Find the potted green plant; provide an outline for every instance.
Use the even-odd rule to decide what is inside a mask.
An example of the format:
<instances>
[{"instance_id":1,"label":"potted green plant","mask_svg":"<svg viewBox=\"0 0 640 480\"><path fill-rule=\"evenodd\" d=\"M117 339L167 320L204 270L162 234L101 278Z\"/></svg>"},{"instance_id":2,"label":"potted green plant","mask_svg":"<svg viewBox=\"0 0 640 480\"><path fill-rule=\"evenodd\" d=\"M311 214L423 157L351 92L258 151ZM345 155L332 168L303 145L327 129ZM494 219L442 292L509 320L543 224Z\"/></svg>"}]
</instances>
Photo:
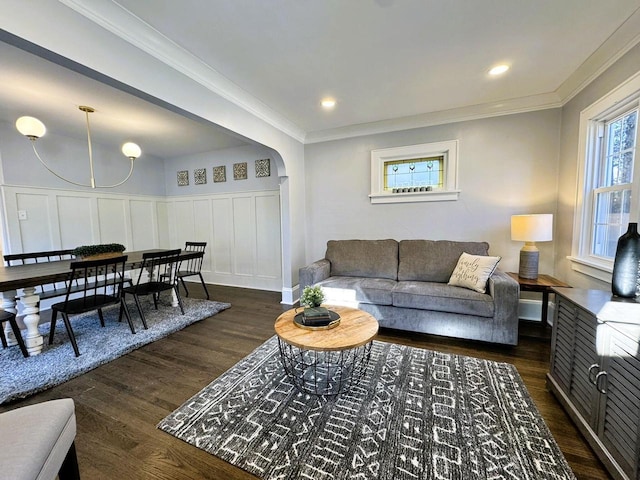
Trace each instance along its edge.
<instances>
[{"instance_id":1,"label":"potted green plant","mask_svg":"<svg viewBox=\"0 0 640 480\"><path fill-rule=\"evenodd\" d=\"M308 307L319 307L325 299L324 294L320 286L308 286L305 287L301 296L300 301L301 306Z\"/></svg>"},{"instance_id":2,"label":"potted green plant","mask_svg":"<svg viewBox=\"0 0 640 480\"><path fill-rule=\"evenodd\" d=\"M116 243L110 243L108 244L82 245L75 248L72 253L78 259L87 260L91 259L106 258L113 256L119 256L126 248L124 245Z\"/></svg>"}]
</instances>

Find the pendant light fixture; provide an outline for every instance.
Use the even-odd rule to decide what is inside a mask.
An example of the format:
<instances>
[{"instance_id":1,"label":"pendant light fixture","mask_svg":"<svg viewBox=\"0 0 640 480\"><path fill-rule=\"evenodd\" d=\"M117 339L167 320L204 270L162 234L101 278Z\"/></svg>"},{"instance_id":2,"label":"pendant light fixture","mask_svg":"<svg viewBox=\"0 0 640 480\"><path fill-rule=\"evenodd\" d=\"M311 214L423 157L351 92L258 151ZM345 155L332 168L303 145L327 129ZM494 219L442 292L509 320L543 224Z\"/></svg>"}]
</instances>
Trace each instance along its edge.
<instances>
[{"instance_id":1,"label":"pendant light fixture","mask_svg":"<svg viewBox=\"0 0 640 480\"><path fill-rule=\"evenodd\" d=\"M118 183L110 185L97 185L95 180L94 171L94 166L92 152L91 133L89 119L89 114L95 112L94 108L87 106L78 106L79 110L85 112L86 122L90 179L89 183L81 183L70 180L55 171L41 158L36 149L35 141L46 133L46 127L41 121L33 117L25 116L19 118L16 122L16 127L19 132L31 140L33 149L36 156L46 169L54 175L64 181L77 186L96 188L113 188L124 184L132 175L134 168L134 160L138 158L141 154L141 149L137 144L130 142L125 143L122 147L122 152L130 161L130 169L126 178Z\"/></svg>"}]
</instances>

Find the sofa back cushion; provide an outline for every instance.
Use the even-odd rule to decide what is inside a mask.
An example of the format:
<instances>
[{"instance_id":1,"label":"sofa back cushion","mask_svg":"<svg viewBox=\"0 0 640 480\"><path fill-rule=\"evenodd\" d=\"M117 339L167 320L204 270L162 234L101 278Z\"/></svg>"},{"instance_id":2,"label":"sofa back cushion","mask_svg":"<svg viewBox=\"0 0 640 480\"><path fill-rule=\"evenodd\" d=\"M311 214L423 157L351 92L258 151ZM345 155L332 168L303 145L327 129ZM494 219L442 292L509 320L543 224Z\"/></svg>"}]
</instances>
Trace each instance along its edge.
<instances>
[{"instance_id":1,"label":"sofa back cushion","mask_svg":"<svg viewBox=\"0 0 640 480\"><path fill-rule=\"evenodd\" d=\"M389 279L396 280L398 269L398 241L391 239L384 240L331 240L327 242L327 249L325 257L331 264L331 276L346 276Z\"/></svg>"},{"instance_id":2,"label":"sofa back cushion","mask_svg":"<svg viewBox=\"0 0 640 480\"><path fill-rule=\"evenodd\" d=\"M465 252L472 255L488 255L489 244L485 242L467 242L440 240L401 240L399 244L399 260L398 281L422 281L447 283L453 272L462 253Z\"/></svg>"}]
</instances>

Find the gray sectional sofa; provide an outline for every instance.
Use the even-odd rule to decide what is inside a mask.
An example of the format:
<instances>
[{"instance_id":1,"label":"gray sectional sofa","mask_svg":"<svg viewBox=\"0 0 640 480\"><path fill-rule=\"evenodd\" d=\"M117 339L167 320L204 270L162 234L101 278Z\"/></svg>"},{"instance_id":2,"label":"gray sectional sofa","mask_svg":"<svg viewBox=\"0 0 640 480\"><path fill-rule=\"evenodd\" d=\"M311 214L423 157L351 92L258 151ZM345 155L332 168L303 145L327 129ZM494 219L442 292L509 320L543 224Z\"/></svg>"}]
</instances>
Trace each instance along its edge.
<instances>
[{"instance_id":1,"label":"gray sectional sofa","mask_svg":"<svg viewBox=\"0 0 640 480\"><path fill-rule=\"evenodd\" d=\"M439 240L388 240L332 240L328 242L325 258L299 269L300 292L308 285L321 285L325 294L325 304L352 306L368 312L377 318L382 327L511 345L516 345L518 340L518 316L519 284L508 275L497 268L487 281L486 293L447 284L463 251L472 255L488 255L489 244L485 242L466 242Z\"/></svg>"}]
</instances>

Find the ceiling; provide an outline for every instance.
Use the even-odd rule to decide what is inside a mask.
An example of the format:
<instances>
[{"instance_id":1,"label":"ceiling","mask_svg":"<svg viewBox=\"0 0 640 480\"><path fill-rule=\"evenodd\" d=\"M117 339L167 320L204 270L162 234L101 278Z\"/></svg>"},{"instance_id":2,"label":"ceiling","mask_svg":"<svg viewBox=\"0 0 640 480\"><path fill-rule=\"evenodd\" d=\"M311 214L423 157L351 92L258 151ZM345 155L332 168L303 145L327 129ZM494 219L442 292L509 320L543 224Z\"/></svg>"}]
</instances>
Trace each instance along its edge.
<instances>
[{"instance_id":1,"label":"ceiling","mask_svg":"<svg viewBox=\"0 0 640 480\"><path fill-rule=\"evenodd\" d=\"M48 133L86 140L86 115L77 108L81 105L93 107L96 111L90 115L92 141L105 145L115 145L118 149L125 141L134 141L142 147L144 155L150 155L162 158L172 158L225 148L246 145L247 141L213 124L177 113L114 87L0 41L0 120L12 123L22 115L38 117L45 125Z\"/></svg>"},{"instance_id":2,"label":"ceiling","mask_svg":"<svg viewBox=\"0 0 640 480\"><path fill-rule=\"evenodd\" d=\"M103 2L61 0L66 5L150 53L164 50L173 56L162 60L176 65L195 60L205 65L213 78L224 78L218 93L251 110L261 112L261 117L305 142L310 142L455 120L561 106L614 61L640 41L640 0L542 0L530 1L498 0L320 0L207 0L156 1L122 0ZM1 44L0 118L7 119L32 112L53 129L60 118L76 116L85 121L76 105L87 104L97 108L91 122L105 121L105 131L119 123L121 136L129 132L144 138L136 141L162 156L180 155L243 144L245 140L211 125L152 104L58 66L33 57L25 62L23 51ZM502 77L491 78L487 70L498 63L508 63L512 68ZM337 106L329 112L320 108L320 100L327 96L337 99Z\"/></svg>"}]
</instances>

